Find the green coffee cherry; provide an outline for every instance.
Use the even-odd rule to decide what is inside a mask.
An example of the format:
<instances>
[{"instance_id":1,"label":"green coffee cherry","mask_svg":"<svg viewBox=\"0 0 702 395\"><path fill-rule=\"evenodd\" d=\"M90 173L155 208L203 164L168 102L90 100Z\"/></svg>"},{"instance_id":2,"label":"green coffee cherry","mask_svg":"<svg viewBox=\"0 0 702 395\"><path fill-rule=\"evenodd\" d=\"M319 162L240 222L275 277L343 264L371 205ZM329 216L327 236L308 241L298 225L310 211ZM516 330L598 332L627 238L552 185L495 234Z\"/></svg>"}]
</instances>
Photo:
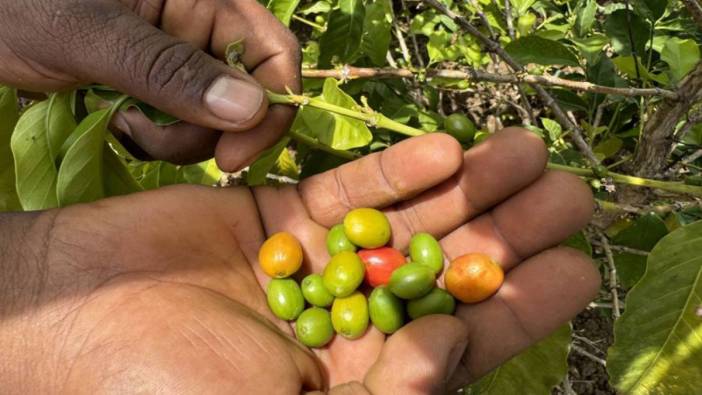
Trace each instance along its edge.
<instances>
[{"instance_id":1,"label":"green coffee cherry","mask_svg":"<svg viewBox=\"0 0 702 395\"><path fill-rule=\"evenodd\" d=\"M426 315L435 314L446 314L450 315L454 313L456 305L454 297L444 290L439 288L435 288L426 295L420 298L411 300L407 303L407 310L408 314L413 320Z\"/></svg>"},{"instance_id":2,"label":"green coffee cherry","mask_svg":"<svg viewBox=\"0 0 702 395\"><path fill-rule=\"evenodd\" d=\"M390 240L391 234L391 230L389 222L384 214L378 210L370 208L359 208L351 211L345 216L343 224L344 226L344 232L350 241L354 244L363 248L369 249L384 246Z\"/></svg>"},{"instance_id":3,"label":"green coffee cherry","mask_svg":"<svg viewBox=\"0 0 702 395\"><path fill-rule=\"evenodd\" d=\"M334 335L334 331L329 311L318 307L311 307L300 314L297 320L295 329L297 339L303 344L309 347L317 348L322 347L329 343L332 339Z\"/></svg>"},{"instance_id":4,"label":"green coffee cherry","mask_svg":"<svg viewBox=\"0 0 702 395\"><path fill-rule=\"evenodd\" d=\"M411 238L409 250L411 261L427 266L437 275L443 270L443 252L437 240L433 236L428 233L417 233Z\"/></svg>"},{"instance_id":5,"label":"green coffee cherry","mask_svg":"<svg viewBox=\"0 0 702 395\"><path fill-rule=\"evenodd\" d=\"M410 262L398 268L393 272L388 285L389 290L398 297L405 299L414 299L425 295L430 292L435 285L435 276L433 271L427 266L414 262Z\"/></svg>"},{"instance_id":6,"label":"green coffee cherry","mask_svg":"<svg viewBox=\"0 0 702 395\"><path fill-rule=\"evenodd\" d=\"M404 323L404 319L403 302L385 287L381 286L373 290L368 300L370 319L374 326L383 333L390 334L398 330Z\"/></svg>"},{"instance_id":7,"label":"green coffee cherry","mask_svg":"<svg viewBox=\"0 0 702 395\"><path fill-rule=\"evenodd\" d=\"M365 274L365 265L356 253L348 251L344 251L332 257L332 258L325 268L322 275L323 283L327 290L333 295L337 297L345 297L353 293L359 286L362 282Z\"/></svg>"},{"instance_id":8,"label":"green coffee cherry","mask_svg":"<svg viewBox=\"0 0 702 395\"><path fill-rule=\"evenodd\" d=\"M325 287L321 275L317 274L310 274L304 278L301 284L301 289L305 300L314 306L321 307L328 307L333 303L334 297Z\"/></svg>"},{"instance_id":9,"label":"green coffee cherry","mask_svg":"<svg viewBox=\"0 0 702 395\"><path fill-rule=\"evenodd\" d=\"M296 281L292 279L287 278L285 279L272 279L269 284L267 290L267 301L269 307L276 317L288 321L295 320L304 309L304 299L300 288Z\"/></svg>"},{"instance_id":10,"label":"green coffee cherry","mask_svg":"<svg viewBox=\"0 0 702 395\"><path fill-rule=\"evenodd\" d=\"M348 251L355 252L357 248L348 238L344 232L344 224L337 224L331 228L327 234L326 240L326 244L329 255L332 256L344 251Z\"/></svg>"},{"instance_id":11,"label":"green coffee cherry","mask_svg":"<svg viewBox=\"0 0 702 395\"><path fill-rule=\"evenodd\" d=\"M331 311L332 322L334 330L342 336L348 339L355 339L363 335L366 331L368 326L369 316L368 305L365 296L359 292L356 292L347 297L339 298L335 299Z\"/></svg>"}]
</instances>

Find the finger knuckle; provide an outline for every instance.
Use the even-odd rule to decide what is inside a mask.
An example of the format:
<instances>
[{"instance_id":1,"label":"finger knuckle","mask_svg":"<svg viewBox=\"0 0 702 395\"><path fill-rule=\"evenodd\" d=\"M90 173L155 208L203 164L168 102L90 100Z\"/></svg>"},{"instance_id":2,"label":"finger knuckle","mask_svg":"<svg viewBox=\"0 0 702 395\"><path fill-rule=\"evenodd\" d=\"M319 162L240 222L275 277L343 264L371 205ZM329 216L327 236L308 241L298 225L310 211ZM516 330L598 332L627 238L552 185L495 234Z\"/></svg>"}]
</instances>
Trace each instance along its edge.
<instances>
[{"instance_id":1,"label":"finger knuckle","mask_svg":"<svg viewBox=\"0 0 702 395\"><path fill-rule=\"evenodd\" d=\"M143 69L144 82L150 92L157 95L176 91L186 94L197 94L189 91L198 88L189 82L201 75L206 66L205 54L185 42L166 39L156 45L155 49L146 52L144 62L140 65Z\"/></svg>"}]
</instances>

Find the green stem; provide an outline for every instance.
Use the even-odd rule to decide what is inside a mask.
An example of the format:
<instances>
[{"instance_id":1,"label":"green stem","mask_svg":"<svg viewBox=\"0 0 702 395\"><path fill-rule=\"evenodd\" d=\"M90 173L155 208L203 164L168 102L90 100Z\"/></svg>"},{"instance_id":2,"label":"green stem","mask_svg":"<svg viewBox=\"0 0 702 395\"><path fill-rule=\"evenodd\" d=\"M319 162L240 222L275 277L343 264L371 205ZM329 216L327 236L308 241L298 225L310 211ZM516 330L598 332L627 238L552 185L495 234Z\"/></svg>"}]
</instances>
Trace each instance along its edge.
<instances>
[{"instance_id":1,"label":"green stem","mask_svg":"<svg viewBox=\"0 0 702 395\"><path fill-rule=\"evenodd\" d=\"M288 135L295 140L308 146L314 149L320 150L328 153L334 156L347 160L352 160L357 159L362 156L351 151L347 151L337 150L327 145L323 144L319 142L315 139L311 137L293 130L294 129L288 130Z\"/></svg>"},{"instance_id":2,"label":"green stem","mask_svg":"<svg viewBox=\"0 0 702 395\"><path fill-rule=\"evenodd\" d=\"M315 29L321 32L323 32L327 29L323 26L303 18L296 15L292 15L292 19L294 19Z\"/></svg>"},{"instance_id":3,"label":"green stem","mask_svg":"<svg viewBox=\"0 0 702 395\"><path fill-rule=\"evenodd\" d=\"M268 97L270 104L286 104L300 106L309 106L351 118L363 121L369 126L379 128L387 129L410 137L422 135L428 132L408 126L390 119L380 113L374 112L362 112L349 109L325 102L321 100L300 95L296 95L292 94L288 95L275 93L268 91Z\"/></svg>"},{"instance_id":4,"label":"green stem","mask_svg":"<svg viewBox=\"0 0 702 395\"><path fill-rule=\"evenodd\" d=\"M268 91L268 97L270 104L282 104L300 106L309 106L340 115L363 121L370 126L386 129L409 136L418 136L428 133L392 120L377 112L366 111L362 112L349 109L325 102L317 99L295 94L286 95ZM611 172L607 174L614 182L637 186L653 188L674 192L689 194L702 197L702 187L689 185L683 183L648 179ZM348 151L336 150L319 142L315 139L295 131L288 131L290 137L302 143L344 159L349 160L357 159L361 155ZM584 177L597 177L592 169L574 167L552 163L548 163L548 169L564 171Z\"/></svg>"},{"instance_id":5,"label":"green stem","mask_svg":"<svg viewBox=\"0 0 702 395\"><path fill-rule=\"evenodd\" d=\"M668 191L693 195L702 197L702 187L698 186L688 185L681 182L676 182L655 180L632 176L611 172L607 174L614 182L643 187L655 188ZM548 163L548 168L554 170L560 170L584 177L596 177L592 169L588 169L568 166L552 163Z\"/></svg>"}]
</instances>

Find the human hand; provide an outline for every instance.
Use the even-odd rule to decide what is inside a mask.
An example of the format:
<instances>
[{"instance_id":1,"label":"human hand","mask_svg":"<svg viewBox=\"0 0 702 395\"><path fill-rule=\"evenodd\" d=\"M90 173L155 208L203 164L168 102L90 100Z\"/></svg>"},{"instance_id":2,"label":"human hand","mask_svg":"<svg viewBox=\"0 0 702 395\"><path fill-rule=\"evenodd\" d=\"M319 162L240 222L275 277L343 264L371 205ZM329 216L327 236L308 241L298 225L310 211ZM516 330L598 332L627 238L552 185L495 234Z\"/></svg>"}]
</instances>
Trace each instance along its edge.
<instances>
[{"instance_id":1,"label":"human hand","mask_svg":"<svg viewBox=\"0 0 702 395\"><path fill-rule=\"evenodd\" d=\"M57 91L89 83L106 84L152 105L187 122L165 127L157 127L136 109L119 114L112 123L117 135L130 137L149 157L180 163L190 163L216 156L220 168L230 171L237 170L250 162L263 150L277 141L290 125L295 109L277 104L269 109L264 88L284 93L286 87L297 92L301 85L299 48L295 36L256 0L192 0L32 0L28 1L0 0L0 82L30 91ZM245 47L241 60L250 74L232 69L222 62L226 45L242 39Z\"/></svg>"},{"instance_id":2,"label":"human hand","mask_svg":"<svg viewBox=\"0 0 702 395\"><path fill-rule=\"evenodd\" d=\"M0 316L0 345L16 369L30 365L35 376L43 379L21 385L0 374L0 387L40 393L61 387L65 392L152 392L295 393L334 386L337 393L420 394L458 387L482 375L569 320L589 302L598 289L599 275L587 257L567 248L553 247L588 222L593 204L589 188L575 177L564 173L543 172L547 154L540 140L526 131L505 130L463 154L456 142L442 133L408 140L379 153L303 181L299 186L219 189L179 186L67 208L45 214L52 224L41 285L22 289L39 291ZM495 296L480 304L459 306L456 317L432 316L411 323L389 338L372 328L359 340L349 341L339 336L326 348L310 353L293 340L291 326L274 318L268 310L262 288L266 281L256 262L257 251L267 234L285 229L295 234L305 247L305 271L320 271L328 259L323 240L328 227L340 221L346 210L356 207L384 207L393 228L393 246L404 249L412 233L423 229L439 237L447 258L478 251L492 255L507 271L505 283Z\"/></svg>"}]
</instances>

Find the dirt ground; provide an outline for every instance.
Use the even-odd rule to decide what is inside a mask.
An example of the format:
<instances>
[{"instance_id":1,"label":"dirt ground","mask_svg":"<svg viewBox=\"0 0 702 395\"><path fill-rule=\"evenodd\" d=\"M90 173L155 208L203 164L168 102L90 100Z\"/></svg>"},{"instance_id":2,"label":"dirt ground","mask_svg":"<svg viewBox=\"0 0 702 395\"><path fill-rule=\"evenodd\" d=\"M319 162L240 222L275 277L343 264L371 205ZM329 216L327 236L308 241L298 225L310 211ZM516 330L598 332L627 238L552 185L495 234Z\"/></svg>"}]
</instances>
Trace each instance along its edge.
<instances>
[{"instance_id":1,"label":"dirt ground","mask_svg":"<svg viewBox=\"0 0 702 395\"><path fill-rule=\"evenodd\" d=\"M572 347L568 358L569 366L568 380L556 389L553 394L576 395L604 395L617 394L610 384L605 366L596 359L602 360L606 359L606 351L613 341L613 322L610 316L610 311L606 309L594 309L590 308L579 314L573 322L573 338Z\"/></svg>"}]
</instances>

